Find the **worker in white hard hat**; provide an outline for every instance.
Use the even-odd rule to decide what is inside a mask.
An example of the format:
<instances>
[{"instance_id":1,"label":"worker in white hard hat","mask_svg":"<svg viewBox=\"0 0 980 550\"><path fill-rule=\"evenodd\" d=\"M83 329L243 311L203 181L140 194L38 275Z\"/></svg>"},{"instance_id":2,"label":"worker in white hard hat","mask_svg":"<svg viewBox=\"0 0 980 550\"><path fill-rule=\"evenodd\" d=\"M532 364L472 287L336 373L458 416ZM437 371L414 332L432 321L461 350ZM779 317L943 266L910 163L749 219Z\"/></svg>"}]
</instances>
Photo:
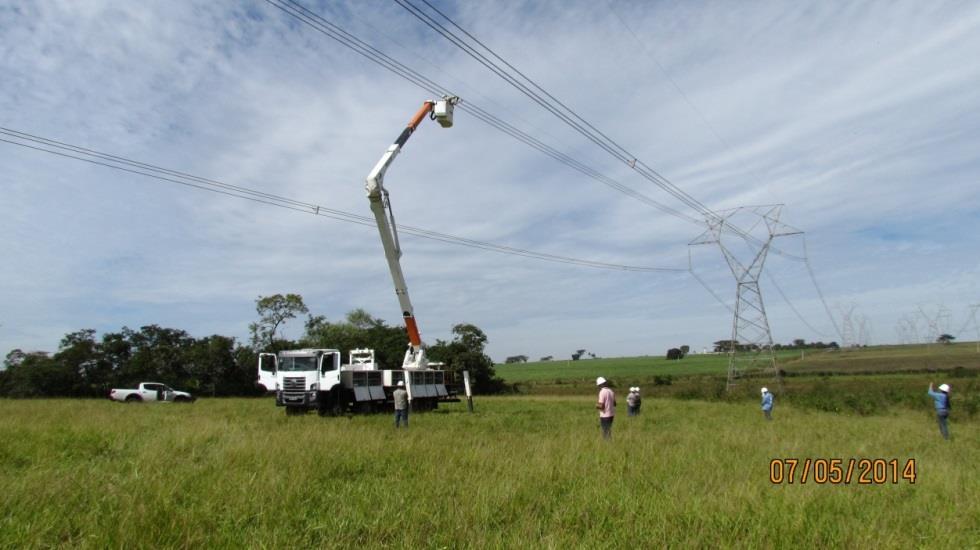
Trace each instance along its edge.
<instances>
[{"instance_id":1,"label":"worker in white hard hat","mask_svg":"<svg viewBox=\"0 0 980 550\"><path fill-rule=\"evenodd\" d=\"M763 412L766 419L772 421L771 413L773 406L773 396L771 392L765 387L761 388L761 408Z\"/></svg>"},{"instance_id":2,"label":"worker in white hard hat","mask_svg":"<svg viewBox=\"0 0 980 550\"><path fill-rule=\"evenodd\" d=\"M404 426L408 429L408 415L409 411L408 402L408 394L406 390L404 381L398 381L397 386L392 395L394 404L395 420L395 427L399 429L402 419L404 422Z\"/></svg>"},{"instance_id":3,"label":"worker in white hard hat","mask_svg":"<svg viewBox=\"0 0 980 550\"><path fill-rule=\"evenodd\" d=\"M636 416L639 414L641 402L640 391L640 387L631 387L630 392L627 397L628 411L628 416Z\"/></svg>"},{"instance_id":4,"label":"worker in white hard hat","mask_svg":"<svg viewBox=\"0 0 980 550\"><path fill-rule=\"evenodd\" d=\"M608 381L601 376L596 379L596 385L600 388L596 408L599 412L599 418L603 439L611 439L611 431L615 413L615 395L612 389L608 385Z\"/></svg>"},{"instance_id":5,"label":"worker in white hard hat","mask_svg":"<svg viewBox=\"0 0 980 550\"><path fill-rule=\"evenodd\" d=\"M941 434L945 439L949 439L948 427L947 423L951 405L949 391L950 393L950 386L946 384L941 384L938 388L939 391L934 391L932 382L929 384L928 395L933 398L937 416L937 420Z\"/></svg>"}]
</instances>

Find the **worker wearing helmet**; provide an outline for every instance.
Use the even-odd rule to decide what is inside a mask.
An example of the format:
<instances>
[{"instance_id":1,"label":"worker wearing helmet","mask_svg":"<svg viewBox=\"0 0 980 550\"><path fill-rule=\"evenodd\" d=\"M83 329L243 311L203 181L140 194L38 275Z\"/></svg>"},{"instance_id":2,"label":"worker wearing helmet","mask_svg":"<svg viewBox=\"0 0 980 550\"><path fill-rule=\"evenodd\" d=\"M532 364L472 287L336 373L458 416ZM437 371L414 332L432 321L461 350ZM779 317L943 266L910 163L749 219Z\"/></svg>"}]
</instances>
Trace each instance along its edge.
<instances>
[{"instance_id":1,"label":"worker wearing helmet","mask_svg":"<svg viewBox=\"0 0 980 550\"><path fill-rule=\"evenodd\" d=\"M949 437L947 422L951 406L949 393L951 388L946 384L941 384L938 388L938 392L933 390L933 385L931 382L927 394L933 398L937 416L937 420L941 434L947 441Z\"/></svg>"},{"instance_id":2,"label":"worker wearing helmet","mask_svg":"<svg viewBox=\"0 0 980 550\"><path fill-rule=\"evenodd\" d=\"M596 379L596 384L600 389L596 408L599 412L600 425L604 439L611 439L611 430L615 414L615 395L612 389L608 387L608 383L606 379L600 376Z\"/></svg>"},{"instance_id":3,"label":"worker wearing helmet","mask_svg":"<svg viewBox=\"0 0 980 550\"><path fill-rule=\"evenodd\" d=\"M639 413L641 404L640 387L631 387L630 392L627 397L628 411L628 416L637 416Z\"/></svg>"},{"instance_id":4,"label":"worker wearing helmet","mask_svg":"<svg viewBox=\"0 0 980 550\"><path fill-rule=\"evenodd\" d=\"M773 396L766 387L761 388L762 399L761 404L761 408L764 413L766 419L772 421L771 413L773 406Z\"/></svg>"},{"instance_id":5,"label":"worker wearing helmet","mask_svg":"<svg viewBox=\"0 0 980 550\"><path fill-rule=\"evenodd\" d=\"M408 415L409 411L408 406L408 394L406 390L404 381L398 381L396 388L392 395L395 412L395 427L399 429L401 420L404 420L404 426L408 429Z\"/></svg>"}]
</instances>

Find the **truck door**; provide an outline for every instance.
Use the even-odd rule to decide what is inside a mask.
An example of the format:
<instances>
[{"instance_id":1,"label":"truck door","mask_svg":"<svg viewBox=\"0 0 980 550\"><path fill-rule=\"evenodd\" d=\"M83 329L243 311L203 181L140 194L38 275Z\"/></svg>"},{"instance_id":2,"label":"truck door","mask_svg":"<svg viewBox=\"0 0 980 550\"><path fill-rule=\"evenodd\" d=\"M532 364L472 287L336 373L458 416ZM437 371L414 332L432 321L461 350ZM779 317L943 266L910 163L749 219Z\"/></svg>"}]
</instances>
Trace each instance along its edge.
<instances>
[{"instance_id":1,"label":"truck door","mask_svg":"<svg viewBox=\"0 0 980 550\"><path fill-rule=\"evenodd\" d=\"M264 387L267 392L271 392L277 390L277 376L278 366L277 355L270 353L259 353L257 384Z\"/></svg>"},{"instance_id":2,"label":"truck door","mask_svg":"<svg viewBox=\"0 0 980 550\"><path fill-rule=\"evenodd\" d=\"M140 387L140 396L144 402L154 402L160 400L162 400L160 395L162 392L162 385L153 383L154 384L142 384Z\"/></svg>"},{"instance_id":3,"label":"truck door","mask_svg":"<svg viewBox=\"0 0 980 550\"><path fill-rule=\"evenodd\" d=\"M322 391L329 391L339 383L339 377L340 357L339 353L325 353L320 357L319 380L319 386Z\"/></svg>"}]
</instances>

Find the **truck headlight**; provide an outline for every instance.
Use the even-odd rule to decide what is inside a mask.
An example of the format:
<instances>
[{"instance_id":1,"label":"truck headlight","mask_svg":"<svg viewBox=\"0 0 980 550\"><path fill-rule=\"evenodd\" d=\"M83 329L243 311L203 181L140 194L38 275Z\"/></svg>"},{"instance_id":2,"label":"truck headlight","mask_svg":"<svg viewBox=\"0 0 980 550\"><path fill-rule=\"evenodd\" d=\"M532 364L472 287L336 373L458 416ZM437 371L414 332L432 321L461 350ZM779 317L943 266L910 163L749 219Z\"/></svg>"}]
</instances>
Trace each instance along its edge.
<instances>
[{"instance_id":1,"label":"truck headlight","mask_svg":"<svg viewBox=\"0 0 980 550\"><path fill-rule=\"evenodd\" d=\"M310 387L310 391L314 392L318 391L318 383L312 383Z\"/></svg>"}]
</instances>

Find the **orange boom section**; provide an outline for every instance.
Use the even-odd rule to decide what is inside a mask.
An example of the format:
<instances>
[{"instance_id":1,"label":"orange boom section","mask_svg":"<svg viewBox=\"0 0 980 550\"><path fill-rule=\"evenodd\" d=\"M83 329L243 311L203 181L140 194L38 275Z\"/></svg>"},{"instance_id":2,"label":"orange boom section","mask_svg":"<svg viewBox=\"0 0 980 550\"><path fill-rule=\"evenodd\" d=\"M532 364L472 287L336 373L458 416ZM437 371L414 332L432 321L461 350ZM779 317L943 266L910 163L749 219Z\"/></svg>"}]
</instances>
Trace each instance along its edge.
<instances>
[{"instance_id":1,"label":"orange boom section","mask_svg":"<svg viewBox=\"0 0 980 550\"><path fill-rule=\"evenodd\" d=\"M412 346L421 346L421 341L419 331L414 316L406 316L404 318L409 339Z\"/></svg>"}]
</instances>

